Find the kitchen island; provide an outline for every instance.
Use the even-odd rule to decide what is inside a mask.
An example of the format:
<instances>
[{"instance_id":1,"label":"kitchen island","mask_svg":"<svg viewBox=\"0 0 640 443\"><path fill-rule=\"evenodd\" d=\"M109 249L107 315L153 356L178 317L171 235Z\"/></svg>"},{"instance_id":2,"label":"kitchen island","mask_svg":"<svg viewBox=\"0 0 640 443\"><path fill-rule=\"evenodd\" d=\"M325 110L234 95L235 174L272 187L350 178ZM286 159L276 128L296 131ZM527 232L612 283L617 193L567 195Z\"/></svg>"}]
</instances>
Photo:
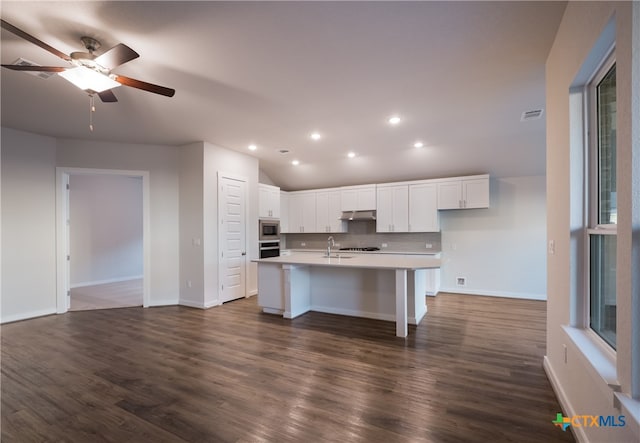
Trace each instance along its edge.
<instances>
[{"instance_id":1,"label":"kitchen island","mask_svg":"<svg viewBox=\"0 0 640 443\"><path fill-rule=\"evenodd\" d=\"M294 318L309 311L315 311L386 320L396 322L396 336L407 337L409 324L419 324L427 311L425 299L425 273L427 269L439 269L441 260L428 255L355 254L345 253L333 254L329 257L320 252L306 252L271 258L254 260L258 265L258 302L264 312L281 315L287 318Z\"/></svg>"}]
</instances>

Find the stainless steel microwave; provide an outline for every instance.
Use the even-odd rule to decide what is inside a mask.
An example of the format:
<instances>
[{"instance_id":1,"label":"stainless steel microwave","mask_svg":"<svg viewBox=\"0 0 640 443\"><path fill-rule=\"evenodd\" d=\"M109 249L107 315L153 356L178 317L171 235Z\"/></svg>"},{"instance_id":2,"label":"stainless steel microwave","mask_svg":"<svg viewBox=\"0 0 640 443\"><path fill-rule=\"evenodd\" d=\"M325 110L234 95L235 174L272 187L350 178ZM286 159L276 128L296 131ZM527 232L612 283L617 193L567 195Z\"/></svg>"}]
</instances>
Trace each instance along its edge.
<instances>
[{"instance_id":1,"label":"stainless steel microwave","mask_svg":"<svg viewBox=\"0 0 640 443\"><path fill-rule=\"evenodd\" d=\"M259 241L271 241L280 239L280 222L277 220L259 220Z\"/></svg>"}]
</instances>

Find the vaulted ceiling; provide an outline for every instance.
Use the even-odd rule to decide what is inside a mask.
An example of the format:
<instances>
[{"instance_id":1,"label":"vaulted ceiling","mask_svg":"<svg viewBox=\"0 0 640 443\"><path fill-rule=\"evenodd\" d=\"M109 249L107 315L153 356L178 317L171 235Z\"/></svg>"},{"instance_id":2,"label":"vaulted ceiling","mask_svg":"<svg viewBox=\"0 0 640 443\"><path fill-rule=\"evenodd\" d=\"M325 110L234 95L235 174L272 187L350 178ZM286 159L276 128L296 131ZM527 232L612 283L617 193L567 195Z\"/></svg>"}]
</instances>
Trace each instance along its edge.
<instances>
[{"instance_id":1,"label":"vaulted ceiling","mask_svg":"<svg viewBox=\"0 0 640 443\"><path fill-rule=\"evenodd\" d=\"M176 89L173 99L128 87L115 88L118 103L95 102L94 131L89 130L89 95L55 74L45 80L29 74L1 69L2 126L63 138L180 146L195 141L205 141L259 158L261 170L277 184L289 190L483 173L499 176L545 175L545 118L521 121L522 112L545 108L545 62L567 2L121 2L2 2L1 18L67 54L84 49L79 37L90 36L102 42L98 54L122 42L138 52L140 57L114 69L115 73ZM22 58L41 65L68 66L65 61L3 29L1 36L3 65ZM392 114L403 119L396 126L387 123ZM322 136L318 141L309 137L315 130Z\"/></svg>"}]
</instances>

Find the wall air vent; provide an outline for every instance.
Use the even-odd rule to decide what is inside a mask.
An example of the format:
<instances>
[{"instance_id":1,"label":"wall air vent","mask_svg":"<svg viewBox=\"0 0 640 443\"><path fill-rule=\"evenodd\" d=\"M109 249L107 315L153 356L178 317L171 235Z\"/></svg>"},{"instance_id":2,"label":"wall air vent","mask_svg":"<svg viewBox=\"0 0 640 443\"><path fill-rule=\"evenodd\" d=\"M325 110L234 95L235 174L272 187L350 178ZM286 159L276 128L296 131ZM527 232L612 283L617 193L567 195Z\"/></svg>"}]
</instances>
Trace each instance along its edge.
<instances>
[{"instance_id":1,"label":"wall air vent","mask_svg":"<svg viewBox=\"0 0 640 443\"><path fill-rule=\"evenodd\" d=\"M521 118L521 122L540 119L543 113L543 109L539 109L535 110L531 110L523 112Z\"/></svg>"},{"instance_id":2,"label":"wall air vent","mask_svg":"<svg viewBox=\"0 0 640 443\"><path fill-rule=\"evenodd\" d=\"M47 79L57 73L53 72L48 72L28 71L21 71L27 74L38 77L42 79ZM42 66L40 65L22 58L18 58L18 59L11 64L15 65L28 66Z\"/></svg>"}]
</instances>

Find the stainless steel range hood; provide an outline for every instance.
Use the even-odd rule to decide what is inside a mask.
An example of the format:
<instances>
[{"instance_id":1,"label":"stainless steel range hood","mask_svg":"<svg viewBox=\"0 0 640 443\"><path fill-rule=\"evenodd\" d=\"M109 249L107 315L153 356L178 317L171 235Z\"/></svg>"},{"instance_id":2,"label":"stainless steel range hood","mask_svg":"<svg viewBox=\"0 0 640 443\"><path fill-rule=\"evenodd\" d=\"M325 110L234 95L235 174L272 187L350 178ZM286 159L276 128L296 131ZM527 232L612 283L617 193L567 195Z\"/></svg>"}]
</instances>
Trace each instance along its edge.
<instances>
[{"instance_id":1,"label":"stainless steel range hood","mask_svg":"<svg viewBox=\"0 0 640 443\"><path fill-rule=\"evenodd\" d=\"M355 221L368 220L376 220L376 210L362 210L360 211L343 211L342 215L339 220Z\"/></svg>"}]
</instances>

